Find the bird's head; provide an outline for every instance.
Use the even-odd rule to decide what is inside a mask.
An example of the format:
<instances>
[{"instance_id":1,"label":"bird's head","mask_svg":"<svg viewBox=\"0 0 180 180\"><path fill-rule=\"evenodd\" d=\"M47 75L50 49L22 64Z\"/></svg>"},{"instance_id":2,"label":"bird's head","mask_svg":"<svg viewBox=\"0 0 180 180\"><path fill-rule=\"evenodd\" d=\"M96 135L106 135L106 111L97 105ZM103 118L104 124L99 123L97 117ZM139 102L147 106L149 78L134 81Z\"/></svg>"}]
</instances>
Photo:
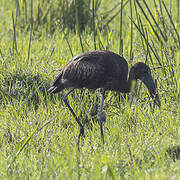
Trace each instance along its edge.
<instances>
[{"instance_id":1,"label":"bird's head","mask_svg":"<svg viewBox=\"0 0 180 180\"><path fill-rule=\"evenodd\" d=\"M154 100L155 104L159 106L160 108L160 102L157 90L157 86L151 74L151 70L150 69L145 63L139 62L135 64L134 64L131 69L130 72L130 76L135 80L139 79L146 85L151 96Z\"/></svg>"}]
</instances>

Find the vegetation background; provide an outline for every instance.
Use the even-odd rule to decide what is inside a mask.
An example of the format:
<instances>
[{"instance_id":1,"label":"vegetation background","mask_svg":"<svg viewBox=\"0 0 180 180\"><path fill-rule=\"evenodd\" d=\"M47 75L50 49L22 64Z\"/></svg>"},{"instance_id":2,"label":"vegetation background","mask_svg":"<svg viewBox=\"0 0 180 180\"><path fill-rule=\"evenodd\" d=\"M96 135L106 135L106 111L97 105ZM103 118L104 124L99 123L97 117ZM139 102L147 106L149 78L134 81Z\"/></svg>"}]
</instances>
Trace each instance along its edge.
<instances>
[{"instance_id":1,"label":"vegetation background","mask_svg":"<svg viewBox=\"0 0 180 180\"><path fill-rule=\"evenodd\" d=\"M179 109L180 89L180 0L154 0L150 1L140 0L53 0L41 0L37 1L29 0L0 0L0 7L0 179L7 179L180 179L180 113ZM133 91L128 95L111 92L107 94L104 110L104 121L105 145L102 144L99 126L96 120L97 111L99 104L100 91L93 92L86 90L77 90L69 96L69 101L80 119L85 126L85 137L78 150L77 143L77 137L79 129L74 119L62 101L62 96L65 91L54 96L47 95L47 90L60 69L74 56L80 53L96 49L107 49L122 55L127 59L129 66L138 61L145 62L149 65L158 84L158 88L161 101L161 108L154 108L146 88L139 82L133 87Z\"/></svg>"}]
</instances>

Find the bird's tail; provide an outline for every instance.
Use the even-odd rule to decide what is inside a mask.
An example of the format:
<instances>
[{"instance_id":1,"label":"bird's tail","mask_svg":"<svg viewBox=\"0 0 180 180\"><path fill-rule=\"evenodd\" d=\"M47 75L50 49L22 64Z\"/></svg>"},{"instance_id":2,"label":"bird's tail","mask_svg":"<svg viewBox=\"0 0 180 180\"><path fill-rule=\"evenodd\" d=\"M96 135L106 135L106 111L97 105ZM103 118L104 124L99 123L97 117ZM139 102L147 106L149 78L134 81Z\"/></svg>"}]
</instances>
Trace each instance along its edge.
<instances>
[{"instance_id":1,"label":"bird's tail","mask_svg":"<svg viewBox=\"0 0 180 180\"><path fill-rule=\"evenodd\" d=\"M54 94L59 92L64 89L63 87L53 86L51 86L48 90L47 92L51 94Z\"/></svg>"}]
</instances>

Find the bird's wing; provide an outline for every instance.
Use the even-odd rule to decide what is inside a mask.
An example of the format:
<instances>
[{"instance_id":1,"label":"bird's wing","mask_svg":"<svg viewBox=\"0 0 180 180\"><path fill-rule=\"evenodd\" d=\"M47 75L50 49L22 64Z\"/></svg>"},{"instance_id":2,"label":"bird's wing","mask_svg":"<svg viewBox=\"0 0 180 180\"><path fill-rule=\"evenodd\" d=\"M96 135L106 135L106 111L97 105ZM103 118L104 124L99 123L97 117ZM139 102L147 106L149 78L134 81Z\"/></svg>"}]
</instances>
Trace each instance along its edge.
<instances>
[{"instance_id":1,"label":"bird's wing","mask_svg":"<svg viewBox=\"0 0 180 180\"><path fill-rule=\"evenodd\" d=\"M63 71L62 78L67 85L77 87L83 87L96 88L100 85L99 83L104 80L106 69L104 64L100 63L99 57L93 56L95 57L87 56L84 56L80 57L76 60L70 61L72 62L66 65Z\"/></svg>"},{"instance_id":2,"label":"bird's wing","mask_svg":"<svg viewBox=\"0 0 180 180\"><path fill-rule=\"evenodd\" d=\"M79 55L74 58L66 65L62 71L61 82L62 84L63 82L64 87L71 87L80 88L84 87L92 89L100 88L113 89L117 89L120 82L123 82L127 80L128 65L125 59L114 53L106 51L95 51L87 53L86 53Z\"/></svg>"}]
</instances>

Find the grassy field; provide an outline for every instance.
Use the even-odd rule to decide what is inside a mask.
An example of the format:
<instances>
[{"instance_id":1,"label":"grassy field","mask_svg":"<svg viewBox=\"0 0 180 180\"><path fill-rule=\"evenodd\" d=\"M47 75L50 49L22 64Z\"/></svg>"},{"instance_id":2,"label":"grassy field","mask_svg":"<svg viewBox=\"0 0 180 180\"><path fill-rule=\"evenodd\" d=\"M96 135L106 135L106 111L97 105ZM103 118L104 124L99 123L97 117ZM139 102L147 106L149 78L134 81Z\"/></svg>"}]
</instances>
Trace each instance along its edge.
<instances>
[{"instance_id":1,"label":"grassy field","mask_svg":"<svg viewBox=\"0 0 180 180\"><path fill-rule=\"evenodd\" d=\"M0 5L0 126L0 179L155 179L180 179L180 36L180 0L149 1L125 0L120 4L118 0L113 0L107 7L108 0L97 0L91 1L88 9L84 12L87 23L85 27L81 26L79 16L73 17L77 20L74 26L65 25L66 20L56 19L58 12L62 12L66 19L66 10L60 7L65 7L63 0L51 2L44 1L18 1L11 1L1 0ZM114 92L109 92L105 101L104 112L104 125L105 143L103 146L97 119L97 110L100 103L101 91L76 90L69 97L69 102L85 127L85 137L78 148L77 141L79 128L74 118L62 101L62 96L67 90L53 96L47 94L47 90L60 69L74 56L85 51L94 49L107 49L124 56L130 66L137 61L146 62L152 70L153 77L157 79L159 96L161 101L161 108L156 107L153 110L153 104L144 85L139 82L127 96ZM68 20L72 21L73 16ZM81 11L77 9L77 14Z\"/></svg>"}]
</instances>

